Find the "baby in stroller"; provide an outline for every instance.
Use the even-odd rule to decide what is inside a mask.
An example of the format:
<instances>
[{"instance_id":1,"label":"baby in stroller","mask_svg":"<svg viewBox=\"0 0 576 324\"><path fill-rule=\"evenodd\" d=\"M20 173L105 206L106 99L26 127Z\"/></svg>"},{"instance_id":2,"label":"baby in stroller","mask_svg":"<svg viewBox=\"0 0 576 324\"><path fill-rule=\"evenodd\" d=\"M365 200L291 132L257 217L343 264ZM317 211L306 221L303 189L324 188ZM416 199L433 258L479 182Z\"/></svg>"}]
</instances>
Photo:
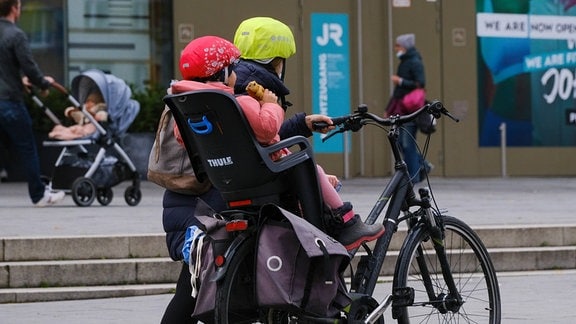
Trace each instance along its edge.
<instances>
[{"instance_id":1,"label":"baby in stroller","mask_svg":"<svg viewBox=\"0 0 576 324\"><path fill-rule=\"evenodd\" d=\"M60 124L56 125L48 135L51 139L68 140L85 137L88 137L96 132L97 130L95 126L87 117L84 112L76 107L70 106L65 109L64 115L75 122L75 124L67 127ZM101 93L96 87L86 98L84 105L84 109L99 123L104 123L108 121L108 117L107 106Z\"/></svg>"},{"instance_id":2,"label":"baby in stroller","mask_svg":"<svg viewBox=\"0 0 576 324\"><path fill-rule=\"evenodd\" d=\"M68 107L65 111L66 117L74 121L74 125L68 127L57 124L49 134L50 140L42 142L44 146L61 147L62 149L56 161L51 180L52 188L62 190L72 195L74 202L79 206L89 206L96 198L101 205L109 205L113 196L112 187L125 180L132 180L132 184L126 188L124 195L127 205L136 206L141 198L140 177L134 164L128 155L120 145L128 129L140 111L140 104L131 98L132 94L130 87L125 81L111 74L95 69L90 69L83 72L72 80L72 94L69 98L74 107Z\"/></svg>"}]
</instances>

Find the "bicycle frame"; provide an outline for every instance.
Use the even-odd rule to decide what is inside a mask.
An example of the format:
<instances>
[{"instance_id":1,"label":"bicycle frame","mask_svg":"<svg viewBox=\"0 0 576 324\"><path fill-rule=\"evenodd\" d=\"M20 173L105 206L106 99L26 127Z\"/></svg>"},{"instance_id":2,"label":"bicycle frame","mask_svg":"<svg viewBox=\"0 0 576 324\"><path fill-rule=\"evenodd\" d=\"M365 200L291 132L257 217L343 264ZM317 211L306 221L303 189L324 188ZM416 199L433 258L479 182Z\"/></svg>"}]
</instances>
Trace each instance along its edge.
<instances>
[{"instance_id":1,"label":"bicycle frame","mask_svg":"<svg viewBox=\"0 0 576 324\"><path fill-rule=\"evenodd\" d=\"M419 201L415 197L413 184L410 178L406 164L402 158L398 141L400 128L397 126L393 126L388 133L388 139L391 146L395 162L395 172L376 202L369 214L365 222L369 224L374 224L388 204L390 205L386 212L384 219L385 233L376 243L372 254L362 260L365 264L360 265L357 267L368 266L368 272L358 271L352 281L352 290L358 293L372 295L379 276L379 270L382 266L387 253L391 240L399 225L400 211L409 209L407 207L418 205Z\"/></svg>"},{"instance_id":2,"label":"bicycle frame","mask_svg":"<svg viewBox=\"0 0 576 324\"><path fill-rule=\"evenodd\" d=\"M391 123L387 136L394 159L394 165L395 171L367 217L366 223L373 224L377 221L383 210L388 206L383 222L386 231L384 235L378 239L372 251L365 247L368 252L368 256L361 256L356 273L352 279L350 291L371 296L376 286L380 271L385 259L393 236L401 222L407 220L409 231L416 227L426 226L431 234L432 238L442 240L443 228L436 220L434 213L431 209L429 191L422 188L418 199L414 191L414 185L409 175L407 165L402 156L399 139L402 123L395 122L403 117L397 117ZM411 293L409 287L394 287L394 291L368 316L365 323L371 323L376 321L390 304L401 303L411 303L410 298ZM442 273L451 294L457 301L462 302L454 281L446 256L444 247L440 244L434 244L435 248L441 264ZM417 257L418 262L430 300L436 300L434 290L426 264L421 257ZM411 217L410 207L423 207L423 213L416 217ZM422 108L404 119L408 120L422 112ZM359 127L350 126L349 130L358 131ZM401 217L401 212L406 213L407 217ZM352 251L353 256L356 251Z\"/></svg>"}]
</instances>

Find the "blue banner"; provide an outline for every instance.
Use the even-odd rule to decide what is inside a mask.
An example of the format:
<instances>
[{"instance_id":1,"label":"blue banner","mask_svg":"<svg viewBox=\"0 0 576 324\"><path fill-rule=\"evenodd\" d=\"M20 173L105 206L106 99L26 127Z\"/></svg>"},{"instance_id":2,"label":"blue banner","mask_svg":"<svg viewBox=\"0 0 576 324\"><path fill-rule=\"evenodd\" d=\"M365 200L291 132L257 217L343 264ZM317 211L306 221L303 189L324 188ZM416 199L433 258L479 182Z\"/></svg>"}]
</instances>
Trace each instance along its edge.
<instances>
[{"instance_id":1,"label":"blue banner","mask_svg":"<svg viewBox=\"0 0 576 324\"><path fill-rule=\"evenodd\" d=\"M350 82L349 27L347 14L313 13L311 17L311 43L312 79L312 113L335 117L347 114L351 111L350 94ZM344 153L344 142L342 136L334 136L324 143L321 142L321 137L326 136L314 133L314 151L321 153Z\"/></svg>"},{"instance_id":2,"label":"blue banner","mask_svg":"<svg viewBox=\"0 0 576 324\"><path fill-rule=\"evenodd\" d=\"M507 146L524 147L539 146L543 147L576 146L576 2L552 0L524 1L496 0L477 0L476 26L478 50L478 86L479 146L484 147L493 147L501 145L501 125L505 123Z\"/></svg>"}]
</instances>

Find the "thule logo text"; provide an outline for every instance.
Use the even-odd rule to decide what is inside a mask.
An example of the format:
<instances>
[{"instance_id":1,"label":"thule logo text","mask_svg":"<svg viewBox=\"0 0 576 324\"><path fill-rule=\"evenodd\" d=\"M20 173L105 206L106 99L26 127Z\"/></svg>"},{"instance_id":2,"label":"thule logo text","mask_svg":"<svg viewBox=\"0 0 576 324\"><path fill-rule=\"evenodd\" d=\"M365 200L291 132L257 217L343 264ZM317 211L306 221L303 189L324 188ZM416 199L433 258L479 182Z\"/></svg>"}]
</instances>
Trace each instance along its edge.
<instances>
[{"instance_id":1,"label":"thule logo text","mask_svg":"<svg viewBox=\"0 0 576 324\"><path fill-rule=\"evenodd\" d=\"M207 161L210 167L219 167L223 166L232 165L233 163L232 159L229 155L228 157L213 159L207 159Z\"/></svg>"}]
</instances>

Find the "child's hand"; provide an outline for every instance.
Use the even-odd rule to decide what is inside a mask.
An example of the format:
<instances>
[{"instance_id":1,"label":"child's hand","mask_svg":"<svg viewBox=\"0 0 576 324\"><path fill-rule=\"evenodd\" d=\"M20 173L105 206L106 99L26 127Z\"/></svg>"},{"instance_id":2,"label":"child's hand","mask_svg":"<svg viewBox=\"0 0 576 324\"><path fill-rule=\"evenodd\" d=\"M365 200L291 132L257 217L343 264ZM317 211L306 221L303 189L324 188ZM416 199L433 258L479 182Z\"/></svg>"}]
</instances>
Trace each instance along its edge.
<instances>
[{"instance_id":1,"label":"child's hand","mask_svg":"<svg viewBox=\"0 0 576 324\"><path fill-rule=\"evenodd\" d=\"M84 116L82 112L74 107L67 107L64 112L64 115L68 118L72 120L77 124L82 124L83 122Z\"/></svg>"},{"instance_id":2,"label":"child's hand","mask_svg":"<svg viewBox=\"0 0 576 324\"><path fill-rule=\"evenodd\" d=\"M339 181L338 177L334 175L332 175L326 174L326 177L331 185L334 187L336 187L338 185Z\"/></svg>"},{"instance_id":3,"label":"child's hand","mask_svg":"<svg viewBox=\"0 0 576 324\"><path fill-rule=\"evenodd\" d=\"M265 89L264 92L264 94L261 101L263 103L278 103L278 99L274 92L271 91L267 89Z\"/></svg>"}]
</instances>

